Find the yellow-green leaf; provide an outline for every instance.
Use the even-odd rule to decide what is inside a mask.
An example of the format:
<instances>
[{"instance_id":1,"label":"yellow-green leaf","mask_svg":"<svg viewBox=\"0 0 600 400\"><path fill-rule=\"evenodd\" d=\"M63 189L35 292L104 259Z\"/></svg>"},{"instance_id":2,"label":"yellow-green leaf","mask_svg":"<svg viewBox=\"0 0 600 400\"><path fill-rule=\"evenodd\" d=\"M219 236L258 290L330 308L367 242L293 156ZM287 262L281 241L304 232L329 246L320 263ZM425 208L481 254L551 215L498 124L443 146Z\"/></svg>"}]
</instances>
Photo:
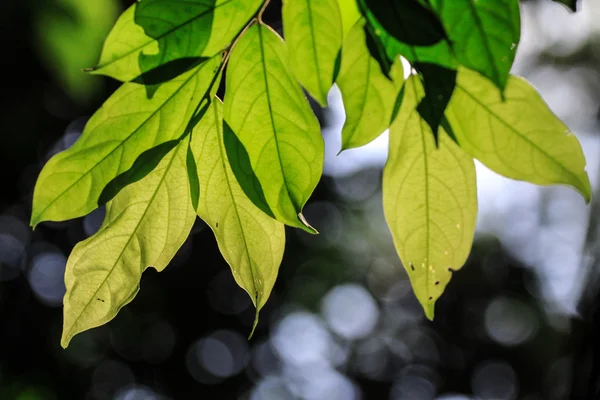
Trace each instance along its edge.
<instances>
[{"instance_id":1,"label":"yellow-green leaf","mask_svg":"<svg viewBox=\"0 0 600 400\"><path fill-rule=\"evenodd\" d=\"M198 57L211 57L227 47L248 21L256 12L264 0L191 0L183 1L161 0L145 0L133 5L123 13L106 39L100 60L92 72L109 76L125 82L136 78L152 69L176 60Z\"/></svg>"},{"instance_id":2,"label":"yellow-green leaf","mask_svg":"<svg viewBox=\"0 0 600 400\"><path fill-rule=\"evenodd\" d=\"M151 100L147 98L145 86L132 83L123 84L104 104L88 122L82 135L71 148L54 156L43 168L35 187L31 222L33 226L44 220L61 221L85 215L96 208L102 190L114 178L131 167L138 156L144 151L167 141L177 138L184 132L198 102L207 92L220 65L221 59L219 55L175 79L162 85Z\"/></svg>"},{"instance_id":3,"label":"yellow-green leaf","mask_svg":"<svg viewBox=\"0 0 600 400\"><path fill-rule=\"evenodd\" d=\"M342 150L360 147L372 141L389 127L392 114L395 103L402 86L403 76L402 65L398 59L394 64L391 71L394 82L390 81L383 73L377 61L372 58L367 47L363 21L359 21L352 29L344 42L340 73L336 82L341 92L346 115L346 119L342 131Z\"/></svg>"},{"instance_id":4,"label":"yellow-green leaf","mask_svg":"<svg viewBox=\"0 0 600 400\"><path fill-rule=\"evenodd\" d=\"M270 28L261 24L255 24L246 31L232 51L226 75L226 92L224 108L225 134L231 129L233 139L238 141L239 147L233 148L226 139L227 152L243 152L250 165L239 167L242 157L230 157L235 175L245 192L259 208L285 224L314 232L301 215L301 210L320 180L324 158L324 145L318 121L289 67L287 47L281 38ZM248 170L252 172L256 179L248 178Z\"/></svg>"},{"instance_id":5,"label":"yellow-green leaf","mask_svg":"<svg viewBox=\"0 0 600 400\"><path fill-rule=\"evenodd\" d=\"M196 163L200 188L200 195L197 213L212 229L216 237L221 253L231 268L235 280L250 296L256 308L255 327L258 320L258 313L268 299L276 279L285 248L285 232L283 224L271 218L258 209L246 196L237 181L229 164L223 138L223 117L222 104L219 99L214 99L207 113L194 130L191 145L192 152Z\"/></svg>"},{"instance_id":6,"label":"yellow-green leaf","mask_svg":"<svg viewBox=\"0 0 600 400\"><path fill-rule=\"evenodd\" d=\"M157 168L143 179L125 188L107 205L105 221L99 231L95 235L76 245L69 258L65 274L66 293L64 299L64 320L61 346L67 347L72 337L78 333L106 323L116 316L119 310L133 299L137 293L142 272L150 265L160 272L166 267L188 236L196 215L191 203L186 168L186 151L189 140L185 139L165 157Z\"/></svg>"},{"instance_id":7,"label":"yellow-green leaf","mask_svg":"<svg viewBox=\"0 0 600 400\"><path fill-rule=\"evenodd\" d=\"M585 169L586 162L580 145L576 137L559 118L554 115L534 88L522 78L511 76L508 81L504 92L505 102L492 83L477 73L463 68L459 70L456 89L447 111L447 116L458 142L463 149L494 171L507 177L542 185L557 184L564 184L572 186L582 194L586 200L590 201L591 191L589 179Z\"/></svg>"},{"instance_id":8,"label":"yellow-green leaf","mask_svg":"<svg viewBox=\"0 0 600 400\"><path fill-rule=\"evenodd\" d=\"M337 0L338 2L341 14L343 29L343 37L345 38L352 28L356 22L360 19L361 15L357 5L356 0Z\"/></svg>"},{"instance_id":9,"label":"yellow-green leaf","mask_svg":"<svg viewBox=\"0 0 600 400\"><path fill-rule=\"evenodd\" d=\"M342 23L339 6L337 0L284 0L282 14L285 40L289 48L290 63L295 74L298 79L312 97L324 108L327 104L327 95L333 83L336 60L342 45L343 35Z\"/></svg>"},{"instance_id":10,"label":"yellow-green leaf","mask_svg":"<svg viewBox=\"0 0 600 400\"><path fill-rule=\"evenodd\" d=\"M413 76L406 82L403 102L398 115L390 128L390 142L389 157L383 173L383 201L385 217L393 236L395 246L409 276L416 296L422 305L428 318L433 319L435 302L442 294L452 275L451 271L461 268L470 252L476 221L477 203L475 169L473 160L451 140L445 130L440 127L439 148L436 148L430 126L418 115L417 106L423 95L423 89L417 76Z\"/></svg>"}]
</instances>

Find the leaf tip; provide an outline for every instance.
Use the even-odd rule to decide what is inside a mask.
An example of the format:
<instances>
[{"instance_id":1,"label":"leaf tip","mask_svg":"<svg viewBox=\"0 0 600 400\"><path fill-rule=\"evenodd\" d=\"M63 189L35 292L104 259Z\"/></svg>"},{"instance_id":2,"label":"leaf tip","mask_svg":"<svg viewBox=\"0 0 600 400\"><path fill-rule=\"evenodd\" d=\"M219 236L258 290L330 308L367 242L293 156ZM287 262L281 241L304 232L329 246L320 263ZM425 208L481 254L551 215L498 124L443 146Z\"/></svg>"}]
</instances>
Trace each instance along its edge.
<instances>
[{"instance_id":1,"label":"leaf tip","mask_svg":"<svg viewBox=\"0 0 600 400\"><path fill-rule=\"evenodd\" d=\"M68 334L64 333L63 333L60 344L62 348L66 350L72 338L72 336Z\"/></svg>"},{"instance_id":2,"label":"leaf tip","mask_svg":"<svg viewBox=\"0 0 600 400\"><path fill-rule=\"evenodd\" d=\"M585 203L589 205L592 199L592 192L591 183L589 179L589 175L586 173L584 173L584 179L582 179L582 184L580 188L578 188L578 189L584 198L585 202Z\"/></svg>"},{"instance_id":3,"label":"leaf tip","mask_svg":"<svg viewBox=\"0 0 600 400\"><path fill-rule=\"evenodd\" d=\"M431 300L430 299L427 303L423 304L423 308L426 316L428 320L433 321L434 317L434 315L435 301Z\"/></svg>"},{"instance_id":4,"label":"leaf tip","mask_svg":"<svg viewBox=\"0 0 600 400\"><path fill-rule=\"evenodd\" d=\"M254 334L259 321L259 310L257 307L255 317L251 331L247 339L247 340L251 340Z\"/></svg>"},{"instance_id":5,"label":"leaf tip","mask_svg":"<svg viewBox=\"0 0 600 400\"><path fill-rule=\"evenodd\" d=\"M33 231L34 230L40 222L42 222L40 217L39 216L32 213L29 224Z\"/></svg>"},{"instance_id":6,"label":"leaf tip","mask_svg":"<svg viewBox=\"0 0 600 400\"><path fill-rule=\"evenodd\" d=\"M317 230L312 226L311 226L305 218L302 213L298 213L298 218L302 224L302 229L311 234L319 234L318 230Z\"/></svg>"}]
</instances>

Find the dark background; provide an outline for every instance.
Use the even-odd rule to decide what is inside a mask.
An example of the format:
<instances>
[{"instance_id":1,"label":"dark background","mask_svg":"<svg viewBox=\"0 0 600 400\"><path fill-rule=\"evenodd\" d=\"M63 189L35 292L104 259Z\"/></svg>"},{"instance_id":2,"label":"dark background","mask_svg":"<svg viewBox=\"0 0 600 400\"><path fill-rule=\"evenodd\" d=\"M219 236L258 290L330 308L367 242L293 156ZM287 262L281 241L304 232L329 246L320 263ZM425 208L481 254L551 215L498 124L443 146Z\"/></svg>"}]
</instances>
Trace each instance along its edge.
<instances>
[{"instance_id":1,"label":"dark background","mask_svg":"<svg viewBox=\"0 0 600 400\"><path fill-rule=\"evenodd\" d=\"M101 209L82 219L61 223L43 223L33 233L28 226L32 192L38 172L51 155L73 143L90 116L119 84L103 77L83 78L59 72L90 67L98 57L100 41L68 43L81 58L68 63L51 46L68 42L53 34L51 26L71 26L66 37L89 34L88 20L78 15L77 0L4 0L0 5L0 102L0 170L3 178L0 199L0 400L59 399L307 399L311 400L394 399L597 399L600 371L597 270L600 245L597 221L600 210L597 201L588 207L564 188L530 188L522 192L508 180L501 181L505 192L493 191L500 179L479 175L481 217L473 253L464 268L456 274L436 308L436 321L428 323L414 298L383 221L380 196L381 165L367 163L345 174L334 173L324 176L304 214L323 233L316 238L291 229L279 279L253 339L247 342L254 312L244 292L236 286L210 232L200 221L172 264L160 275L151 268L144 273L139 294L110 324L78 335L66 351L60 347L64 263L73 245L93 233L102 221ZM581 22L600 17L600 8L591 5L575 16L546 1L524 3L524 35L515 69L533 81L560 117L581 137L591 168L597 168L600 34ZM86 0L116 10L92 19L103 31L130 1ZM340 130L339 102L332 101L331 109L317 110L325 133ZM548 251L550 260L527 256L529 247L539 254L572 240L577 255ZM281 27L278 2L273 2L264 18L277 29ZM522 202L519 208L490 207L491 202L511 205L502 196ZM580 282L564 288L563 297L546 295L552 289L561 293L561 280ZM554 265L564 276L548 275L547 265ZM548 227L555 236L540 242ZM597 194L597 172L589 171ZM521 222L534 221L524 229Z\"/></svg>"}]
</instances>

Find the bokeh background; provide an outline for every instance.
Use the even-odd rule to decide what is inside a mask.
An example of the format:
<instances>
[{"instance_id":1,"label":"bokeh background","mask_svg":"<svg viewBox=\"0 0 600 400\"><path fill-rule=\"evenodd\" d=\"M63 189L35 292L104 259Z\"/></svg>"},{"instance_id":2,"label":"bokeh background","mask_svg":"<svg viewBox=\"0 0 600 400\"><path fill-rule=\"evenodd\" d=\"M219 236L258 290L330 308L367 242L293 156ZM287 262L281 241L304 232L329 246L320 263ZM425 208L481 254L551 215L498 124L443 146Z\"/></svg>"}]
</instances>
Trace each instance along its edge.
<instances>
[{"instance_id":1,"label":"bokeh background","mask_svg":"<svg viewBox=\"0 0 600 400\"><path fill-rule=\"evenodd\" d=\"M118 85L112 80L84 75L80 69L95 65L103 38L117 16L132 1L106 0L5 0L0 3L0 173L3 179L0 194L0 400L164 400L168 399L329 400L389 399L394 400L517 400L597 399L600 380L600 228L600 23L600 1L584 0L577 14L547 0L522 2L522 38L513 72L531 80L554 111L580 137L597 199L589 206L573 191L565 187L540 187L505 179L478 165L479 220L472 254L464 268L456 274L437 306L435 322L426 321L395 251L383 217L381 202L381 172L387 152L385 135L366 147L337 155L344 112L339 92L332 88L329 109L317 110L327 147L325 174L304 214L322 233L316 237L289 229L286 252L277 284L252 341L247 340L254 314L249 298L235 284L210 231L201 221L169 267L160 275L150 268L143 276L139 296L108 325L78 335L66 351L59 346L65 261L74 245L95 232L103 219L102 209L72 222L43 224L33 232L28 226L33 186L41 168L51 155L70 146L79 136L87 119ZM276 0L265 17L276 28L282 28Z\"/></svg>"}]
</instances>

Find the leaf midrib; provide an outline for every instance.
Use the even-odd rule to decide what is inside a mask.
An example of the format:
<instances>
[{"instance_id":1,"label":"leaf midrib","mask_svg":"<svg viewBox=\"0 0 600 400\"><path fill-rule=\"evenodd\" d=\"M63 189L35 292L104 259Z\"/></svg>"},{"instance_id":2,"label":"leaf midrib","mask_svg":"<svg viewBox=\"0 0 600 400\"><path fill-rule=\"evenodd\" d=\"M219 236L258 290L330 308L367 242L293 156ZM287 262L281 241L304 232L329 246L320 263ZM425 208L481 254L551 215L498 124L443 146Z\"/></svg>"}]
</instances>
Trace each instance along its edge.
<instances>
[{"instance_id":1,"label":"leaf midrib","mask_svg":"<svg viewBox=\"0 0 600 400\"><path fill-rule=\"evenodd\" d=\"M503 125L507 128L532 146L545 156L550 161L576 180L579 184L583 183L579 177L571 171L567 169L564 165L556 160L549 154L543 149L509 124L490 108L486 104L482 103L479 99L472 95L470 92L457 82L456 86L469 96L472 100L478 104Z\"/></svg>"},{"instance_id":2,"label":"leaf midrib","mask_svg":"<svg viewBox=\"0 0 600 400\"><path fill-rule=\"evenodd\" d=\"M224 2L206 10L206 11L201 13L170 29L163 34L156 38L152 38L145 33L143 34L152 39L141 45L130 50L119 57L112 60L104 64L100 64L93 69L98 70L104 68L122 60L123 59L141 50L154 42L160 43L158 42L175 31L189 24L211 12L215 12L218 8L224 6L229 3L237 0L225 0ZM134 14L134 24L139 26L143 29L144 28L135 23L135 11ZM137 9L137 3L136 6Z\"/></svg>"},{"instance_id":3,"label":"leaf midrib","mask_svg":"<svg viewBox=\"0 0 600 400\"><path fill-rule=\"evenodd\" d=\"M471 12L473 16L474 21L481 35L484 46L485 51L491 62L492 69L495 81L499 84L501 84L500 73L495 62L490 46L486 32L483 27L483 23L477 11L477 8L473 2L473 0L467 0L468 5Z\"/></svg>"},{"instance_id":4,"label":"leaf midrib","mask_svg":"<svg viewBox=\"0 0 600 400\"><path fill-rule=\"evenodd\" d=\"M425 140L427 133L423 131L423 123L425 123L417 112L420 131L420 136L423 154L423 161L425 178L424 182L425 206L426 232L425 239L426 245L425 250L426 258L425 262L426 284L426 297L425 301L429 301L430 293L429 289L430 281L429 258L430 260L430 215L429 192L429 177L427 153L427 148ZM417 92L416 84L412 84L415 99L419 99L419 95Z\"/></svg>"},{"instance_id":5,"label":"leaf midrib","mask_svg":"<svg viewBox=\"0 0 600 400\"><path fill-rule=\"evenodd\" d=\"M311 0L306 0L311 34L312 51L315 60L315 64L317 72L317 80L319 91L320 96L326 96L325 90L324 90L321 77L321 69L319 65L319 59L317 53L316 46L317 48L316 40L315 36L316 34L313 21Z\"/></svg>"},{"instance_id":6,"label":"leaf midrib","mask_svg":"<svg viewBox=\"0 0 600 400\"><path fill-rule=\"evenodd\" d=\"M258 24L257 27L259 37L261 61L263 66L262 70L265 84L265 91L266 95L270 121L277 152L277 157L284 185L289 198L296 212L298 212L298 208L296 204L295 200L290 191L281 158L281 154L279 146L279 142L274 120L270 95L265 57L264 50L265 52L262 34L263 25Z\"/></svg>"},{"instance_id":7,"label":"leaf midrib","mask_svg":"<svg viewBox=\"0 0 600 400\"><path fill-rule=\"evenodd\" d=\"M227 167L225 160L226 156L223 151L223 147L222 138L223 134L219 128L219 118L216 103L218 100L215 99L214 113L215 117L215 122L220 158L220 163L222 167L227 185L228 192L229 192L239 227L241 232L244 245L244 253L246 256L248 264L256 298L256 309L259 310L259 295L254 274L254 266L251 259L244 229L233 193Z\"/></svg>"}]
</instances>

